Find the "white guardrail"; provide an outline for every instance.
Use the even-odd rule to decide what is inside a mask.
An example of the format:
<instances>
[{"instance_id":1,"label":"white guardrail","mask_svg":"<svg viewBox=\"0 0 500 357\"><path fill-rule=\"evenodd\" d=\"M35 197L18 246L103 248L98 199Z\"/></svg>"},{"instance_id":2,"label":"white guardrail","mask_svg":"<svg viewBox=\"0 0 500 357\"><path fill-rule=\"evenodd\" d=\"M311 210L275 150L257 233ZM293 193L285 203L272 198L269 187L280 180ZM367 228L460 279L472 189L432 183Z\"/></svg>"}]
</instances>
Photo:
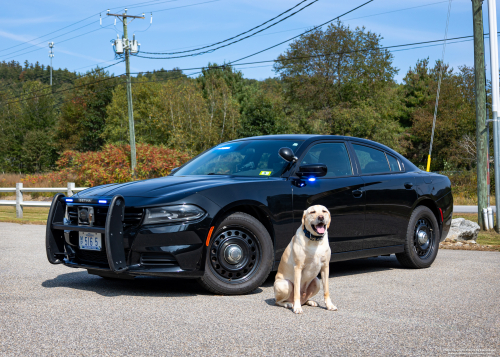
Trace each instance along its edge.
<instances>
[{"instance_id":1,"label":"white guardrail","mask_svg":"<svg viewBox=\"0 0 500 357\"><path fill-rule=\"evenodd\" d=\"M16 206L16 218L23 218L23 206L36 207L50 207L52 202L42 201L23 201L23 193L26 192L55 192L53 193L65 192L67 197L71 196L76 192L81 191L87 189L87 187L75 187L75 183L69 181L66 188L24 188L22 183L16 183L16 188L0 188L0 193L16 193L16 200L0 200L0 206Z\"/></svg>"}]
</instances>

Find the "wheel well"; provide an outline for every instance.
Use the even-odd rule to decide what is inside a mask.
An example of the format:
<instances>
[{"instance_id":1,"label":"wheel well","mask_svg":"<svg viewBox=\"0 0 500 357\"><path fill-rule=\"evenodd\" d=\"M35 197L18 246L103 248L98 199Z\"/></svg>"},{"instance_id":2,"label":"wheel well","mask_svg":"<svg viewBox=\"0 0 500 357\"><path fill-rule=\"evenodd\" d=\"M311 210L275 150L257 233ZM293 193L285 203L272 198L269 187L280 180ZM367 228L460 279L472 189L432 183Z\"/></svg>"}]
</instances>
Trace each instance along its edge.
<instances>
[{"instance_id":1,"label":"wheel well","mask_svg":"<svg viewBox=\"0 0 500 357\"><path fill-rule=\"evenodd\" d=\"M268 232L271 237L274 246L275 240L274 231L269 217L263 210L256 206L252 205L240 205L231 208L224 213L223 217L226 217L234 213L239 212L245 213L251 215L262 223ZM222 219L222 216L219 220L219 223Z\"/></svg>"},{"instance_id":2,"label":"wheel well","mask_svg":"<svg viewBox=\"0 0 500 357\"><path fill-rule=\"evenodd\" d=\"M442 231L442 226L441 215L437 206L433 201L429 199L427 199L420 201L415 207L415 209L420 206L425 206L429 208L433 213L435 216L441 231Z\"/></svg>"}]
</instances>

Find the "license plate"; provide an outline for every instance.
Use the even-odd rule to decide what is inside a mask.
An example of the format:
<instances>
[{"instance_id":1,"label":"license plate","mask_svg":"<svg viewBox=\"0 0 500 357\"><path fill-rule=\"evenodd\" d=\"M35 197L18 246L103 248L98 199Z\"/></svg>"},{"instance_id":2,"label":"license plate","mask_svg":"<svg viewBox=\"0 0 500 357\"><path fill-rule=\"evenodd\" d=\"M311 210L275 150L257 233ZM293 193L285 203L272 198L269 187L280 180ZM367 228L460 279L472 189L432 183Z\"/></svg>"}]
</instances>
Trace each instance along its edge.
<instances>
[{"instance_id":1,"label":"license plate","mask_svg":"<svg viewBox=\"0 0 500 357\"><path fill-rule=\"evenodd\" d=\"M102 247L102 244L101 233L83 232L79 232L79 248L82 250L88 250L101 251Z\"/></svg>"}]
</instances>

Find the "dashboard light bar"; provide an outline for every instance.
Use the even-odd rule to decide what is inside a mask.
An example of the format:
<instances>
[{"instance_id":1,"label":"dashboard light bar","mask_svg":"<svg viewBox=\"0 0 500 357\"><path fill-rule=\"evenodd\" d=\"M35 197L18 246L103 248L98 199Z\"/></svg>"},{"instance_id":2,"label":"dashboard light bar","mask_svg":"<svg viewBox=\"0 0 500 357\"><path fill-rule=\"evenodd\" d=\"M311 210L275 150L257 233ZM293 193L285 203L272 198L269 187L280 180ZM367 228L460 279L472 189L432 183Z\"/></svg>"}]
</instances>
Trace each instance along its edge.
<instances>
[{"instance_id":1,"label":"dashboard light bar","mask_svg":"<svg viewBox=\"0 0 500 357\"><path fill-rule=\"evenodd\" d=\"M316 178L315 177L311 177L307 180L311 182L317 181L316 180Z\"/></svg>"},{"instance_id":2,"label":"dashboard light bar","mask_svg":"<svg viewBox=\"0 0 500 357\"><path fill-rule=\"evenodd\" d=\"M98 203L103 204L107 204L107 200L98 200Z\"/></svg>"},{"instance_id":3,"label":"dashboard light bar","mask_svg":"<svg viewBox=\"0 0 500 357\"><path fill-rule=\"evenodd\" d=\"M66 198L65 201L68 202L73 202L73 199L69 198Z\"/></svg>"}]
</instances>

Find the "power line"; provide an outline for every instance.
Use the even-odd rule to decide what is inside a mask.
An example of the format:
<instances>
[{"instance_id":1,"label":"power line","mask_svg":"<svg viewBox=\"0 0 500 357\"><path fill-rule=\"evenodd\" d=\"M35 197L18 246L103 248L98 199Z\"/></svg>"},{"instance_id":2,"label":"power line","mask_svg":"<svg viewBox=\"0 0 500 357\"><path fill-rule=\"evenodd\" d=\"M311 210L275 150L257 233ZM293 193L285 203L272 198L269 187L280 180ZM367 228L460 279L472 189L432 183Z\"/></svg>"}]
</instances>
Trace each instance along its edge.
<instances>
[{"instance_id":1,"label":"power line","mask_svg":"<svg viewBox=\"0 0 500 357\"><path fill-rule=\"evenodd\" d=\"M378 16L391 13L396 12L404 11L417 8L429 6L448 2L448 0L444 0L423 5L410 7L391 11L385 12L353 18L345 19L344 18L343 22L370 17ZM286 30L268 33L256 35L255 37L267 36L270 35L287 32L306 29L311 27L310 26L303 27ZM205 46L209 44L200 44L170 49L172 51L189 48L192 48L198 46Z\"/></svg>"},{"instance_id":2,"label":"power line","mask_svg":"<svg viewBox=\"0 0 500 357\"><path fill-rule=\"evenodd\" d=\"M207 1L199 3L192 4L181 6L169 8L157 10L153 10L152 12L157 13L157 12L168 11L170 10L182 8L195 6L204 4L216 2L217 2L222 0L210 0L212 1Z\"/></svg>"},{"instance_id":3,"label":"power line","mask_svg":"<svg viewBox=\"0 0 500 357\"><path fill-rule=\"evenodd\" d=\"M237 64L232 64L235 62L229 62L226 64L215 66L205 67L178 68L171 70L155 70L160 73L168 72L185 71L205 69L209 70L214 69L218 69L228 67L248 65L268 63L273 63L297 60L323 57L341 55L347 55L361 52L378 51L386 49L397 48L426 44L432 44L427 46L422 46L410 48L405 48L397 50L393 50L392 52L416 49L430 47L439 46L445 40L442 39L436 40L389 46L356 50L340 52L319 54L317 55L300 56L279 60L275 59L241 63ZM449 42L448 44L462 43L463 42L471 41L473 36L464 36L462 37L450 38L446 40L449 41L457 40L461 39L461 41ZM145 72L133 72L130 74L140 74L149 73L153 74L153 72L143 71Z\"/></svg>"},{"instance_id":4,"label":"power line","mask_svg":"<svg viewBox=\"0 0 500 357\"><path fill-rule=\"evenodd\" d=\"M111 76L111 77L85 84L77 86L73 86L72 88L68 88L56 91L49 93L31 97L5 103L3 102L5 101L0 101L0 104L4 103L4 105L12 104L18 102L24 101L37 98L43 97L54 94L68 91L87 86L93 84L101 82L106 81L123 76L125 74L120 74L122 75L115 76ZM31 93L35 93L37 92L46 90L50 90L50 88L47 88L40 90ZM14 98L8 98L10 99L14 99L22 97L22 95Z\"/></svg>"},{"instance_id":5,"label":"power line","mask_svg":"<svg viewBox=\"0 0 500 357\"><path fill-rule=\"evenodd\" d=\"M346 15L360 8L365 6L370 3L374 1L375 0L370 0L366 2L340 15L328 21L324 22L324 23L302 33L301 34L288 39L277 44L269 47L265 49L246 56L239 59L231 62L231 63L238 62L242 60L256 55L276 47L280 45L288 42L296 38L298 38L302 36L307 33L311 32L323 26L340 18L341 17Z\"/></svg>"},{"instance_id":6,"label":"power line","mask_svg":"<svg viewBox=\"0 0 500 357\"><path fill-rule=\"evenodd\" d=\"M97 28L99 29L92 30L82 34L78 35L75 36L58 42L58 44L66 42L76 38L81 37L94 32L104 29L106 29L112 25L108 25L108 26ZM9 59L20 56L26 54L38 51L42 49L45 49L45 47L40 47L37 49L31 50L17 55L13 57L10 57Z\"/></svg>"},{"instance_id":7,"label":"power line","mask_svg":"<svg viewBox=\"0 0 500 357\"><path fill-rule=\"evenodd\" d=\"M200 47L188 50L175 52L159 52L155 53L151 52L144 52L142 53L151 54L165 54L169 55L183 53L192 52L200 50L220 44L231 40L241 36L250 32L258 28L263 26L268 23L275 20L276 19L289 12L303 3L309 1L307 0L302 0L301 2L272 18L246 31L224 40L208 45L203 45L203 47Z\"/></svg>"},{"instance_id":8,"label":"power line","mask_svg":"<svg viewBox=\"0 0 500 357\"><path fill-rule=\"evenodd\" d=\"M19 44L3 49L0 50L0 52L6 51L6 50L20 46L25 44L29 44L31 42L50 35L63 30L70 27L94 17L107 10L103 10L101 11L96 13L90 16L78 21L59 29L40 36L31 40L22 42L23 43ZM159 1L160 0L156 0L152 1L148 1L140 3L136 3L129 5L125 5L124 7L130 6L134 7L135 5L142 4L150 3ZM168 1L162 1L164 2L179 1L177 0L170 0ZM122 7L114 7L116 8L111 8L114 9L118 9ZM30 47L25 48L26 49Z\"/></svg>"},{"instance_id":9,"label":"power line","mask_svg":"<svg viewBox=\"0 0 500 357\"><path fill-rule=\"evenodd\" d=\"M165 57L160 59L168 59L181 58L201 55L207 53L211 53L217 50L234 44L242 41L255 35L256 34L266 30L267 29L276 25L277 24L282 22L298 13L320 0L314 0L314 1L306 5L300 9L272 24L258 31L239 39L224 45L208 50L192 54L182 55L181 56ZM154 59L159 59L159 58L144 56L137 55L138 57ZM151 53L149 52L142 52L145 53ZM160 52L155 54L161 54ZM212 46L207 46L210 47Z\"/></svg>"}]
</instances>

